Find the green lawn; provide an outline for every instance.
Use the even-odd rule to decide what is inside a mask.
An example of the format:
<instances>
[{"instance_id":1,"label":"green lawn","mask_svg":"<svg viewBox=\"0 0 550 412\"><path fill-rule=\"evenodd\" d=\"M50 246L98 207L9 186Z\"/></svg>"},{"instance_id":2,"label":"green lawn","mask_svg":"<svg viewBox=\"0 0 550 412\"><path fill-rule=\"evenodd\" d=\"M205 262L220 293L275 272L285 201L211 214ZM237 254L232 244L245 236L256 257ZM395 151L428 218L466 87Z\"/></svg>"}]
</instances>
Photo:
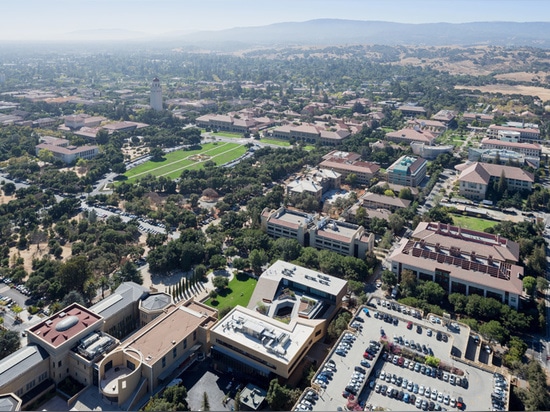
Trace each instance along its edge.
<instances>
[{"instance_id":1,"label":"green lawn","mask_svg":"<svg viewBox=\"0 0 550 412\"><path fill-rule=\"evenodd\" d=\"M149 174L156 176L164 176L173 179L179 177L184 169L199 169L203 167L204 161L190 159L191 156L199 154L209 155L209 159L218 165L229 162L245 154L247 150L245 146L235 143L228 143L220 142L218 143L212 143L202 144L201 149L188 151L180 150L169 153L164 156L165 160L158 162L150 161L129 170L124 174L127 178L127 181L131 181Z\"/></svg>"},{"instance_id":2,"label":"green lawn","mask_svg":"<svg viewBox=\"0 0 550 412\"><path fill-rule=\"evenodd\" d=\"M261 141L259 142L266 143L281 146L290 146L290 142L289 142L285 140L273 139L267 138L263 138L259 140Z\"/></svg>"},{"instance_id":3,"label":"green lawn","mask_svg":"<svg viewBox=\"0 0 550 412\"><path fill-rule=\"evenodd\" d=\"M498 222L493 221L485 219L472 217L453 214L453 221L455 225L466 228L479 231L484 231L484 229L491 227L497 224Z\"/></svg>"},{"instance_id":4,"label":"green lawn","mask_svg":"<svg viewBox=\"0 0 550 412\"><path fill-rule=\"evenodd\" d=\"M212 132L212 136L218 136L230 138L244 138L243 134L239 133L223 132Z\"/></svg>"},{"instance_id":5,"label":"green lawn","mask_svg":"<svg viewBox=\"0 0 550 412\"><path fill-rule=\"evenodd\" d=\"M311 145L306 145L305 147L304 145L304 150L309 151L314 150L315 148L315 146Z\"/></svg>"},{"instance_id":6,"label":"green lawn","mask_svg":"<svg viewBox=\"0 0 550 412\"><path fill-rule=\"evenodd\" d=\"M218 297L214 301L210 298L204 303L219 310L229 306L234 308L236 305L247 306L257 283L257 280L243 273L239 273L230 281L228 287L218 295Z\"/></svg>"}]
</instances>

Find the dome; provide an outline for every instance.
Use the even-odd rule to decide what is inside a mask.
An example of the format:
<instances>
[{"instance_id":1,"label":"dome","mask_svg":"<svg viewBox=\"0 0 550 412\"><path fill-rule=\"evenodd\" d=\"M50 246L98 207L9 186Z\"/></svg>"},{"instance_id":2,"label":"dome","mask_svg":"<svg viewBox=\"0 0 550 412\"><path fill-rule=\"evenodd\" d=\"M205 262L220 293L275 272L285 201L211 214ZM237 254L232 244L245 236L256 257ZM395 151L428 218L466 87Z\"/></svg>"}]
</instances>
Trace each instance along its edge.
<instances>
[{"instance_id":1,"label":"dome","mask_svg":"<svg viewBox=\"0 0 550 412\"><path fill-rule=\"evenodd\" d=\"M79 319L77 316L68 316L68 317L58 322L55 328L58 332L64 331L69 329L78 323Z\"/></svg>"},{"instance_id":2,"label":"dome","mask_svg":"<svg viewBox=\"0 0 550 412\"><path fill-rule=\"evenodd\" d=\"M153 311L158 310L162 310L167 306L171 304L171 296L167 294L163 293L158 293L160 294L155 294L150 296L141 302L144 309Z\"/></svg>"}]
</instances>

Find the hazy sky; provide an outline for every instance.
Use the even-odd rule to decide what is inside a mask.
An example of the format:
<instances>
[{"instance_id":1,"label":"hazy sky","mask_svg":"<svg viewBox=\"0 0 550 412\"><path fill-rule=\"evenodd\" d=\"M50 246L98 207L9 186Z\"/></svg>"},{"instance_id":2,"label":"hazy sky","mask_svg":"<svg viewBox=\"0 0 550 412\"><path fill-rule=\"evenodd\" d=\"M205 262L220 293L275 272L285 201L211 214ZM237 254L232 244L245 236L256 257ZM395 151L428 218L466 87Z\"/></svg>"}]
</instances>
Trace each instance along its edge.
<instances>
[{"instance_id":1,"label":"hazy sky","mask_svg":"<svg viewBox=\"0 0 550 412\"><path fill-rule=\"evenodd\" d=\"M376 20L411 23L441 22L506 21L528 22L533 21L550 21L550 0L544 0L10 0L0 0L0 7L0 40L19 40L59 38L62 34L78 30L107 29L123 29L153 34L184 30L217 30L242 26L257 26L286 21L303 21L321 18L333 18L363 20Z\"/></svg>"}]
</instances>

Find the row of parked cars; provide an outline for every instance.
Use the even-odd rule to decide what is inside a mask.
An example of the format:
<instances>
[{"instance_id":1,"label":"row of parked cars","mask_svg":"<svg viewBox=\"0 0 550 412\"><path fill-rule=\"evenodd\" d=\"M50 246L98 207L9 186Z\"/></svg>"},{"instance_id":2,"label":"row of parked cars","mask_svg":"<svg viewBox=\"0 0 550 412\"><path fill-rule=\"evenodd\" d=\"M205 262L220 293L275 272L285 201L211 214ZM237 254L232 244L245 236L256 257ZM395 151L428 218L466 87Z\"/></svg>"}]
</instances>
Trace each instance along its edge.
<instances>
[{"instance_id":1,"label":"row of parked cars","mask_svg":"<svg viewBox=\"0 0 550 412\"><path fill-rule=\"evenodd\" d=\"M29 296L31 293L23 284L15 285L12 284L12 279L7 277L6 278L0 277L0 282L2 282L14 288L23 294L27 296Z\"/></svg>"},{"instance_id":2,"label":"row of parked cars","mask_svg":"<svg viewBox=\"0 0 550 412\"><path fill-rule=\"evenodd\" d=\"M297 411L308 411L312 410L313 406L316 402L318 400L318 396L317 392L313 390L309 390L294 410Z\"/></svg>"},{"instance_id":3,"label":"row of parked cars","mask_svg":"<svg viewBox=\"0 0 550 412\"><path fill-rule=\"evenodd\" d=\"M412 316L418 319L421 319L422 317L421 313L418 310L409 308L403 305L401 305L397 303L384 300L378 299L377 304L388 309L394 310L400 313L401 313Z\"/></svg>"},{"instance_id":4,"label":"row of parked cars","mask_svg":"<svg viewBox=\"0 0 550 412\"><path fill-rule=\"evenodd\" d=\"M382 357L387 361L391 362L394 364L418 373L448 382L452 385L460 386L467 389L469 384L466 377L461 377L434 367L432 367L410 360L398 355L389 355L385 353Z\"/></svg>"},{"instance_id":5,"label":"row of parked cars","mask_svg":"<svg viewBox=\"0 0 550 412\"><path fill-rule=\"evenodd\" d=\"M491 395L492 403L492 411L502 411L506 409L506 400L507 386L507 382L504 378L504 376L498 373L494 373L493 392Z\"/></svg>"}]
</instances>

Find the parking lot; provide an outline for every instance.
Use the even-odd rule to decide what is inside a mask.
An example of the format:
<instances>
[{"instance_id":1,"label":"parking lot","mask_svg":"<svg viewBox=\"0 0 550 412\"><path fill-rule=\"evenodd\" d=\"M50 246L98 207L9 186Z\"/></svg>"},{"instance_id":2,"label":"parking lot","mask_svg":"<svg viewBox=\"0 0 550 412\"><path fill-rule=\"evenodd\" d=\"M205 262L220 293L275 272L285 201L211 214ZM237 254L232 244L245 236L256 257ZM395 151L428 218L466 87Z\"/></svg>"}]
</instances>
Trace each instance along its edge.
<instances>
[{"instance_id":1,"label":"parking lot","mask_svg":"<svg viewBox=\"0 0 550 412\"><path fill-rule=\"evenodd\" d=\"M368 308L369 316L363 311L358 312L363 321L354 324L363 326L353 334L357 337L342 356L335 353L341 347L342 337L326 360L334 365L333 376L312 385L319 390L319 398L312 402L311 410L338 410L345 407L358 409L370 405L372 409L379 407L389 410L413 410L417 409L432 410L457 410L457 402L462 398L462 409L479 410L490 410L492 405L493 379L492 373L454 361L450 358L451 350L467 351L469 331L457 329L452 331L434 318L430 320L420 319L409 314L379 305L374 308ZM343 392L354 377L355 369L364 358L365 349L371 346L371 341L387 342L386 346L398 356L390 355L388 360L384 360L381 355L383 351L379 351L370 368L365 368L367 373L356 395L351 396ZM434 370L433 374L426 374L426 364L418 362L421 357L431 354L456 372ZM392 396L388 396L387 391L388 387L395 389ZM392 321L382 319L384 314L392 317ZM457 386L457 377L466 382ZM325 362L320 370L330 370ZM386 395L379 389L386 384ZM430 328L432 336L427 336ZM382 376L390 381L382 381ZM424 365L424 374L420 371ZM446 335L446 343L442 335ZM426 387L429 393L426 397Z\"/></svg>"}]
</instances>

